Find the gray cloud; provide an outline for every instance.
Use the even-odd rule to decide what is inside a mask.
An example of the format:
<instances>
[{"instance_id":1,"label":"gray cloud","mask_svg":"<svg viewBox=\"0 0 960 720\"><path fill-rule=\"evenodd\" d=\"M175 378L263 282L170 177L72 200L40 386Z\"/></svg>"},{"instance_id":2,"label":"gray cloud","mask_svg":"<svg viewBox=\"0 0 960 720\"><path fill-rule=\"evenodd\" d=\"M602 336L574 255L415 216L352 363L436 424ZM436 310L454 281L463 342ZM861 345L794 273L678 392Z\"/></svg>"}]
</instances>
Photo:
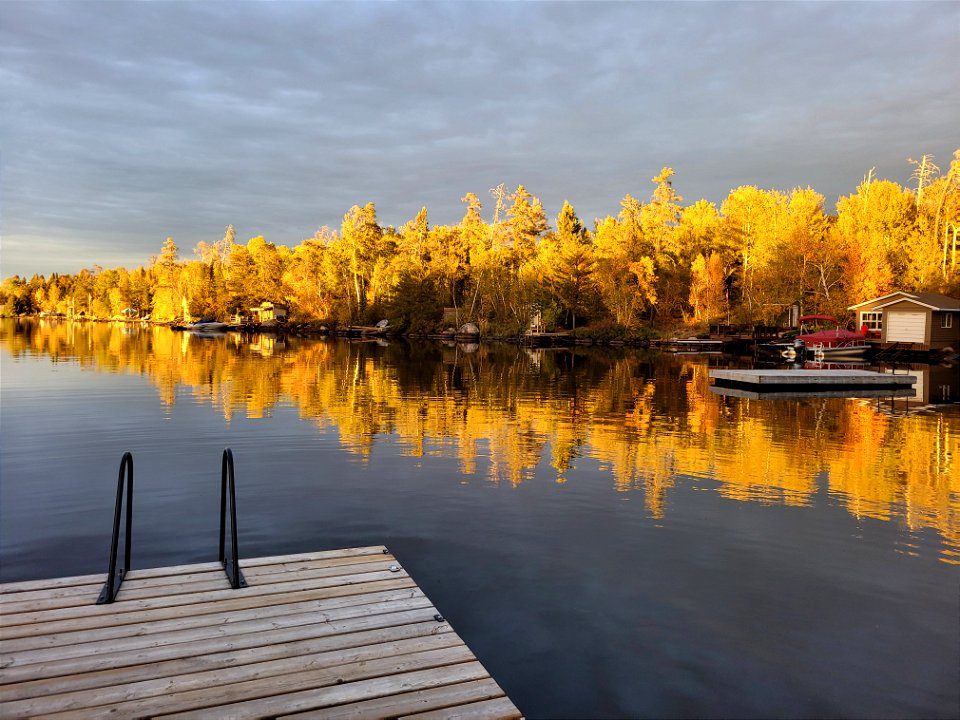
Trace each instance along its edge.
<instances>
[{"instance_id":1,"label":"gray cloud","mask_svg":"<svg viewBox=\"0 0 960 720\"><path fill-rule=\"evenodd\" d=\"M295 244L325 223L336 227L349 206L374 200L382 223L400 225L426 204L433 222L455 222L464 214L459 198L469 190L481 196L500 182L526 185L554 215L567 198L585 220L616 213L623 194L648 198L651 178L666 164L677 170L675 186L689 203L701 197L716 202L741 183L785 189L811 185L826 196L829 209L872 166L889 178L906 183L911 171L905 159L931 151L946 166L957 142L960 5L953 3L249 3L5 3L0 14L2 274L76 270L85 265L141 264L171 235L186 255L197 241L217 239L231 222L242 239L261 233L276 243Z\"/></svg>"}]
</instances>

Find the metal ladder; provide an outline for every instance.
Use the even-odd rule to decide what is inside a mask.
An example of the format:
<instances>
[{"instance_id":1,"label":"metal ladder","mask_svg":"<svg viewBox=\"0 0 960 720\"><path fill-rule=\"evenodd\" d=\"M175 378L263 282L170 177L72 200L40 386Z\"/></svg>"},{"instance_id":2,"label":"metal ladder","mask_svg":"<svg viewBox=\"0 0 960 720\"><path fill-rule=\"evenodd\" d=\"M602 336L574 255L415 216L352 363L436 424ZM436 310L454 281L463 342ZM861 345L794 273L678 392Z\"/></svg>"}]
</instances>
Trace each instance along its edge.
<instances>
[{"instance_id":1,"label":"metal ladder","mask_svg":"<svg viewBox=\"0 0 960 720\"><path fill-rule=\"evenodd\" d=\"M125 452L120 462L113 529L106 581L95 604L109 604L114 602L126 574L131 568L132 520L133 514L133 460L131 452ZM221 483L219 553L218 558L233 590L248 586L239 566L237 532L234 464L232 450L227 447L223 453L221 469ZM122 567L117 568L121 514L125 513L124 559ZM227 500L229 499L230 533L229 557L226 552ZM126 500L124 513L124 496Z\"/></svg>"}]
</instances>

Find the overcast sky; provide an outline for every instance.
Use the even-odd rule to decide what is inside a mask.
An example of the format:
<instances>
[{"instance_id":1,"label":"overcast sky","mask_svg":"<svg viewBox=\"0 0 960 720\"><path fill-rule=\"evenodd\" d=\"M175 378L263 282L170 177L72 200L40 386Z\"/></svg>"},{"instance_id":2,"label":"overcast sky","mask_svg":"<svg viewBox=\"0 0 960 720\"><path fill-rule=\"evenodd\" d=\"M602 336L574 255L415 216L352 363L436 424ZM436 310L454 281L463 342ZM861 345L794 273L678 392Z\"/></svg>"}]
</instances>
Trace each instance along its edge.
<instances>
[{"instance_id":1,"label":"overcast sky","mask_svg":"<svg viewBox=\"0 0 960 720\"><path fill-rule=\"evenodd\" d=\"M186 258L199 240L216 241L232 223L240 241L261 234L274 243L295 245L325 224L338 229L344 213L354 204L376 203L380 224L400 226L425 205L432 224L457 222L465 211L459 199L470 190L482 198L489 221L493 204L487 190L503 182L511 189L521 183L542 200L552 223L566 198L585 222L617 212L625 193L647 201L660 167L671 166L685 205L703 197L719 204L731 189L744 184L787 190L810 185L826 196L828 212L875 165L878 175L906 184L912 171L906 160L930 152L944 169L960 142L960 3L798 3L176 2L0 2L0 219L2 276L145 264L171 235Z\"/></svg>"}]
</instances>

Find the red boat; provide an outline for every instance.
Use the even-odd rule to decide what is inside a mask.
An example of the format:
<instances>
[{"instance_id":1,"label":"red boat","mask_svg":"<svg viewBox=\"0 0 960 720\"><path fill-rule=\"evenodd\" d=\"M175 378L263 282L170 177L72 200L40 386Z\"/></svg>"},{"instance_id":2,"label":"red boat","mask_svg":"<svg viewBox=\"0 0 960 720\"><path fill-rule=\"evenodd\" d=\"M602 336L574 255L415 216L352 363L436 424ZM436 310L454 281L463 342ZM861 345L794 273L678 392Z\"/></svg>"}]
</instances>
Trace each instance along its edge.
<instances>
[{"instance_id":1,"label":"red boat","mask_svg":"<svg viewBox=\"0 0 960 720\"><path fill-rule=\"evenodd\" d=\"M799 318L800 332L795 339L795 345L801 345L808 353L818 358L858 357L864 355L869 348L865 340L868 330L865 323L858 332L842 329L835 317L823 315L806 315Z\"/></svg>"}]
</instances>

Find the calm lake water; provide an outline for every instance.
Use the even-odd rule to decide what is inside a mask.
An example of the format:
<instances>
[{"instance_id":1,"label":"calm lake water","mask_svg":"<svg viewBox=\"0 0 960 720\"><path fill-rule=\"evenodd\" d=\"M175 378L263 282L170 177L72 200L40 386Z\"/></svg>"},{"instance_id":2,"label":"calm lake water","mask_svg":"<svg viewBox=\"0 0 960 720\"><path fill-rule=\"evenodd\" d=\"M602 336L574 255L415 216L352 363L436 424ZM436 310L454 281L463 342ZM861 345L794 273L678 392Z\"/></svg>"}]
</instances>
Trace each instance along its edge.
<instances>
[{"instance_id":1,"label":"calm lake water","mask_svg":"<svg viewBox=\"0 0 960 720\"><path fill-rule=\"evenodd\" d=\"M0 580L10 581L106 571L119 457L129 449L135 460L134 568L212 560L217 552L220 455L230 445L237 461L240 558L247 557L386 543L527 717L957 717L960 703L960 405L940 405L909 413L907 404L854 399L752 400L711 393L706 359L611 349L526 351L512 346L455 347L427 344L196 337L159 328L4 320L0 333Z\"/></svg>"}]
</instances>

